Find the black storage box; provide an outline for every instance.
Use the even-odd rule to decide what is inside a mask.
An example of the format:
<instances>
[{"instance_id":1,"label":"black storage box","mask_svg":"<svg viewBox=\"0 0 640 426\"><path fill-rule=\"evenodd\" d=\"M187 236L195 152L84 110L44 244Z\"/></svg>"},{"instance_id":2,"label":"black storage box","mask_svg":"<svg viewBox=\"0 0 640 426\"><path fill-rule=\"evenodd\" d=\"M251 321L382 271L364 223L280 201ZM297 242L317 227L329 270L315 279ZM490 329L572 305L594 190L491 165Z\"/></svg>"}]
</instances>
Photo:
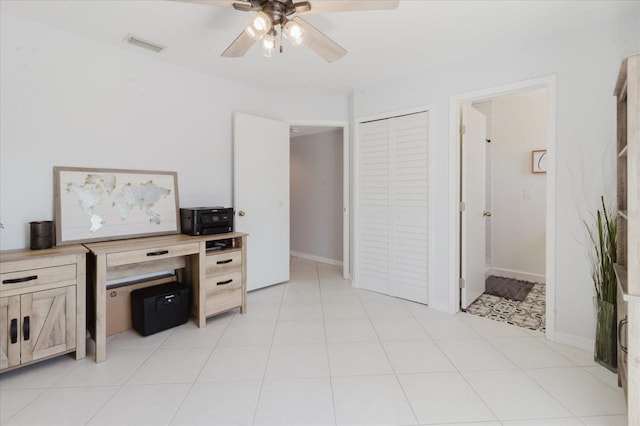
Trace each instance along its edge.
<instances>
[{"instance_id":1,"label":"black storage box","mask_svg":"<svg viewBox=\"0 0 640 426\"><path fill-rule=\"evenodd\" d=\"M190 288L177 282L175 282L139 289L131 292L131 302L132 324L134 329L144 336L145 336L177 326L188 321L190 301Z\"/></svg>"}]
</instances>

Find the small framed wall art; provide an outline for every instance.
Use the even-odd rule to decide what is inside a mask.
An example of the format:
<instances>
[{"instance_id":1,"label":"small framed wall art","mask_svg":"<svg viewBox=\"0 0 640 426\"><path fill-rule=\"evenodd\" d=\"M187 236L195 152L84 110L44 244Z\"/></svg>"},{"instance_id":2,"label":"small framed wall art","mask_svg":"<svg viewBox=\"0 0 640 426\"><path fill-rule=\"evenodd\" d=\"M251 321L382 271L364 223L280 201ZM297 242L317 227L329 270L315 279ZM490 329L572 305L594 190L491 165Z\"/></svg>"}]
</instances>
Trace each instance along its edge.
<instances>
[{"instance_id":1,"label":"small framed wall art","mask_svg":"<svg viewBox=\"0 0 640 426\"><path fill-rule=\"evenodd\" d=\"M532 150L532 173L547 173L547 166L546 162L547 156L547 149L541 150Z\"/></svg>"},{"instance_id":2,"label":"small framed wall art","mask_svg":"<svg viewBox=\"0 0 640 426\"><path fill-rule=\"evenodd\" d=\"M78 243L113 240L137 237L179 233L179 210L177 172L61 167L54 167L54 216L56 231L56 244L60 245Z\"/></svg>"}]
</instances>

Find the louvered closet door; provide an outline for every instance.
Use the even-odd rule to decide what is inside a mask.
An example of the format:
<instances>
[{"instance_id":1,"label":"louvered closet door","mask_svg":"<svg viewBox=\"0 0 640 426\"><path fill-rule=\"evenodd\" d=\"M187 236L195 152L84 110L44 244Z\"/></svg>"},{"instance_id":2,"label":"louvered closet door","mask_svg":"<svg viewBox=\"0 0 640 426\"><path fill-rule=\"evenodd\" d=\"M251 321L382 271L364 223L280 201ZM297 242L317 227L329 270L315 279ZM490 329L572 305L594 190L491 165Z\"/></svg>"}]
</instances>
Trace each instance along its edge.
<instances>
[{"instance_id":1,"label":"louvered closet door","mask_svg":"<svg viewBox=\"0 0 640 426\"><path fill-rule=\"evenodd\" d=\"M357 274L358 286L373 291L389 294L390 268L389 248L390 240L390 163L389 152L390 140L388 120L360 124L359 164L359 213L358 222L359 232L357 257L359 266Z\"/></svg>"},{"instance_id":2,"label":"louvered closet door","mask_svg":"<svg viewBox=\"0 0 640 426\"><path fill-rule=\"evenodd\" d=\"M428 178L428 113L419 113L392 119L392 152L391 219L391 246L392 272L391 281L392 295L427 304L428 262L428 201L429 197Z\"/></svg>"},{"instance_id":3,"label":"louvered closet door","mask_svg":"<svg viewBox=\"0 0 640 426\"><path fill-rule=\"evenodd\" d=\"M358 236L356 281L359 287L427 304L428 266L428 216L429 200L428 159L428 113L424 112L360 124L360 133L358 153L359 166L358 179Z\"/></svg>"}]
</instances>

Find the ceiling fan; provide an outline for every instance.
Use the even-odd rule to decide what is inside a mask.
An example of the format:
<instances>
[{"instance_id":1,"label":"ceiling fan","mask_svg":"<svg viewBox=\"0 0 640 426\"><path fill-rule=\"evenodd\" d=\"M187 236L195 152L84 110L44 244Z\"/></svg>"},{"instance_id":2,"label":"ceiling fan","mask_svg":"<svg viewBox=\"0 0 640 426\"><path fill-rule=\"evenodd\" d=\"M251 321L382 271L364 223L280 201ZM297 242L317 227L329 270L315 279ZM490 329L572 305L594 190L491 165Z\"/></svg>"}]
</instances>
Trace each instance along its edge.
<instances>
[{"instance_id":1,"label":"ceiling fan","mask_svg":"<svg viewBox=\"0 0 640 426\"><path fill-rule=\"evenodd\" d=\"M316 0L295 2L291 0L177 0L182 2L205 4L220 6L230 6L237 10L245 12L255 12L244 30L227 48L220 56L227 57L242 57L257 41L261 42L263 53L269 57L278 45L278 37L280 36L279 52L283 52L282 35L294 46L304 44L329 62L333 62L343 57L347 51L308 22L297 15L304 13L322 13L356 11L396 9L400 0Z\"/></svg>"}]
</instances>

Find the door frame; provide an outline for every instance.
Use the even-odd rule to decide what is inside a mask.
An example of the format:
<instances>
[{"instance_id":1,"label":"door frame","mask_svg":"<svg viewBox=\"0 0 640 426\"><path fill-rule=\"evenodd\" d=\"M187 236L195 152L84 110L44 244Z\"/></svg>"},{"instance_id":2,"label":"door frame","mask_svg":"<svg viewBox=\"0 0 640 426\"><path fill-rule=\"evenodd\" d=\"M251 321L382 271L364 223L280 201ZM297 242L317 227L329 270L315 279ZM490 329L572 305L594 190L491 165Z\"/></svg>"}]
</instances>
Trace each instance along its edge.
<instances>
[{"instance_id":1,"label":"door frame","mask_svg":"<svg viewBox=\"0 0 640 426\"><path fill-rule=\"evenodd\" d=\"M483 101L491 98L543 88L547 88L547 149L548 155L546 180L546 245L545 249L546 271L546 336L550 341L555 339L555 287L556 275L555 254L556 160L556 113L557 109L556 78L555 74L543 77L452 95L449 104L449 244L449 313L455 313L459 311L460 302L459 279L461 247L460 242L460 216L459 211L461 160L460 142L460 108L463 103Z\"/></svg>"},{"instance_id":2,"label":"door frame","mask_svg":"<svg viewBox=\"0 0 640 426\"><path fill-rule=\"evenodd\" d=\"M350 162L349 121L344 121L303 120L288 120L289 127L318 127L341 128L343 133L343 258L342 273L344 279L351 279L352 275L351 270L351 188Z\"/></svg>"},{"instance_id":3,"label":"door frame","mask_svg":"<svg viewBox=\"0 0 640 426\"><path fill-rule=\"evenodd\" d=\"M433 164L434 159L435 111L434 103L414 107L386 112L355 118L354 122L353 155L352 163L353 167L353 219L353 273L353 284L354 288L360 288L357 275L358 249L359 222L354 219L358 217L359 210L357 200L359 195L360 183L358 178L360 167L358 156L360 142L359 125L365 122L380 120L423 112L428 112L428 176L429 180L428 187L430 197L433 197L435 185L435 174ZM433 255L434 251L434 225L435 203L429 201L428 216L428 261L427 306L431 305L436 298L434 294L435 290L434 279Z\"/></svg>"}]
</instances>

